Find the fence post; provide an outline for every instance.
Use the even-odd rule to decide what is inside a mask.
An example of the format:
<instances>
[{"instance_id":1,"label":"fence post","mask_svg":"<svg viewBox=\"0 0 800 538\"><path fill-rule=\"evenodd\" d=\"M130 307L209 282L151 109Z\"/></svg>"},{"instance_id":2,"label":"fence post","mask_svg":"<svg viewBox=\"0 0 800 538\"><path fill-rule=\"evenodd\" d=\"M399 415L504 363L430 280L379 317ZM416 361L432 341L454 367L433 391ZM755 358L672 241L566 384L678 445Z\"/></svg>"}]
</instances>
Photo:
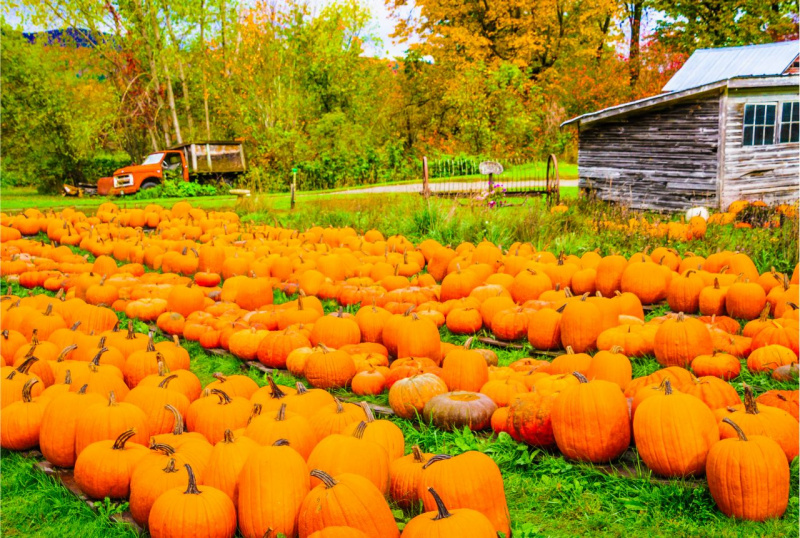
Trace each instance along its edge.
<instances>
[{"instance_id":1,"label":"fence post","mask_svg":"<svg viewBox=\"0 0 800 538\"><path fill-rule=\"evenodd\" d=\"M296 182L297 167L292 169L293 176L293 180L291 186L291 190L290 209L294 210L295 204Z\"/></svg>"},{"instance_id":2,"label":"fence post","mask_svg":"<svg viewBox=\"0 0 800 538\"><path fill-rule=\"evenodd\" d=\"M552 196L554 195L556 204L560 203L560 181L558 167L558 162L556 157L554 154L550 154L547 161L546 174L546 187L548 199L548 203L552 204ZM551 183L550 174L551 162L553 166L553 176L554 187Z\"/></svg>"},{"instance_id":3,"label":"fence post","mask_svg":"<svg viewBox=\"0 0 800 538\"><path fill-rule=\"evenodd\" d=\"M423 156L422 160L423 168L423 186L422 193L425 199L429 198L430 194L429 176L428 165L428 161L427 156Z\"/></svg>"}]
</instances>

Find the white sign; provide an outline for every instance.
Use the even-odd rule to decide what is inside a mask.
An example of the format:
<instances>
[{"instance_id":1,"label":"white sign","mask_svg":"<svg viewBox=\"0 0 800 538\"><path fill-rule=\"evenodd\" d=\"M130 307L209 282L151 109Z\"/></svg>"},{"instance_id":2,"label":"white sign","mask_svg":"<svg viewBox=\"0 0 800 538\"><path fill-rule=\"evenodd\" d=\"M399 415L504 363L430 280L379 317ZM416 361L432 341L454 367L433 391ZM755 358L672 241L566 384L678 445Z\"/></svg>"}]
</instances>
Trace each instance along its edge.
<instances>
[{"instance_id":1,"label":"white sign","mask_svg":"<svg viewBox=\"0 0 800 538\"><path fill-rule=\"evenodd\" d=\"M503 167L500 163L493 161L485 161L480 163L479 168L480 174L485 175L500 175L503 171Z\"/></svg>"}]
</instances>

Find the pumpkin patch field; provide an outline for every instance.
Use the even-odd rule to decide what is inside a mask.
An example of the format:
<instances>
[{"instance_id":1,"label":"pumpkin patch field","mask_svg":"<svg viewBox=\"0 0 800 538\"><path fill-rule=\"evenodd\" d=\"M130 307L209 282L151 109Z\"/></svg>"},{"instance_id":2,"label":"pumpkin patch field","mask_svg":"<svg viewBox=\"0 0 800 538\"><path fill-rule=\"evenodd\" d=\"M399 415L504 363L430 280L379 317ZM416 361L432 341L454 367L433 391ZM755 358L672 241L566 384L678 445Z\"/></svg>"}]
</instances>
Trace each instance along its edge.
<instances>
[{"instance_id":1,"label":"pumpkin patch field","mask_svg":"<svg viewBox=\"0 0 800 538\"><path fill-rule=\"evenodd\" d=\"M659 223L658 217L584 211L580 200L552 211L540 206L489 210L409 199L394 209L347 206L345 202L267 217L196 208L186 202L132 209L108 202L89 214L73 209L0 215L0 312L2 492L0 527L6 536L364 537L633 535L782 536L798 532L798 319L800 299L796 216L785 211L764 227L740 226L735 220L741 206L705 221Z\"/></svg>"}]
</instances>

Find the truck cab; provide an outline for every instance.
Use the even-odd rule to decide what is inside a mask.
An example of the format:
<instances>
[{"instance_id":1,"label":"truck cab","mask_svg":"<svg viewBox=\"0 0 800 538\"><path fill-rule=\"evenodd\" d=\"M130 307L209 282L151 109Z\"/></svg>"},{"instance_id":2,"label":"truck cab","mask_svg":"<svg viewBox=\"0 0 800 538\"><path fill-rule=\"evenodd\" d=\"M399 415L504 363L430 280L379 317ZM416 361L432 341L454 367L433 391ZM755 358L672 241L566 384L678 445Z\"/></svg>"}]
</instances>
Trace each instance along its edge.
<instances>
[{"instance_id":1,"label":"truck cab","mask_svg":"<svg viewBox=\"0 0 800 538\"><path fill-rule=\"evenodd\" d=\"M164 178L178 179L189 181L189 172L183 151L178 150L165 150L149 154L143 161L142 164L126 166L115 171L112 177L100 178L97 185L97 193L101 195L109 195L132 194L141 189L146 189L154 187L160 184Z\"/></svg>"}]
</instances>

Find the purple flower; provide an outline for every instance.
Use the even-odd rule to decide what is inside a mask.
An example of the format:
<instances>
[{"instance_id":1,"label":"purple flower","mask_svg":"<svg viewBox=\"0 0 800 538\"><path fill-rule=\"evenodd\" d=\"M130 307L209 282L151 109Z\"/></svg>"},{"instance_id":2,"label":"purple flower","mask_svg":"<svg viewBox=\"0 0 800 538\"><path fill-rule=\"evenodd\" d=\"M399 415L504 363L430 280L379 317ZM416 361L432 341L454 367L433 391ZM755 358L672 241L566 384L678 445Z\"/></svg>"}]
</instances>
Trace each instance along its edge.
<instances>
[{"instance_id":1,"label":"purple flower","mask_svg":"<svg viewBox=\"0 0 800 538\"><path fill-rule=\"evenodd\" d=\"M492 200L490 200L488 205L489 205L490 209L491 208L495 207L496 203L496 201Z\"/></svg>"}]
</instances>

